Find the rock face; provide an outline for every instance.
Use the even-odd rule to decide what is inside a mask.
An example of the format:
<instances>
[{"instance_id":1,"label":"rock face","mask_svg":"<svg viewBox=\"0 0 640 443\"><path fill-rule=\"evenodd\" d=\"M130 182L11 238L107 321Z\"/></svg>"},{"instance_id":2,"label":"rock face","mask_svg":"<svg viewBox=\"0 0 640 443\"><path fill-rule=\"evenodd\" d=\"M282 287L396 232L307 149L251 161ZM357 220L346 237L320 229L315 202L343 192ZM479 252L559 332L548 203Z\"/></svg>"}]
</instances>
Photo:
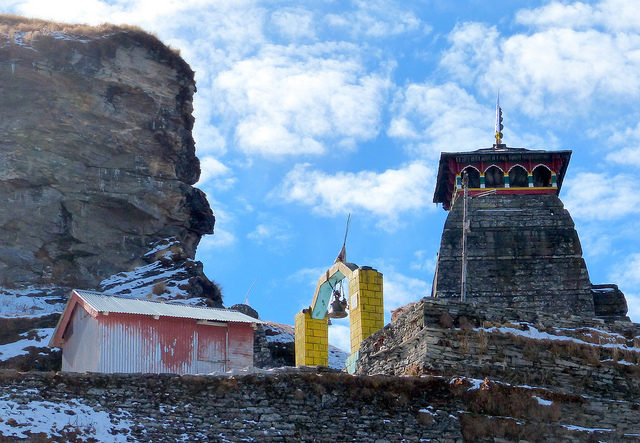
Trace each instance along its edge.
<instances>
[{"instance_id":1,"label":"rock face","mask_svg":"<svg viewBox=\"0 0 640 443\"><path fill-rule=\"evenodd\" d=\"M470 230L467 237L468 272L467 277L467 300L498 307L515 307L528 310L542 310L594 316L594 308L591 284L582 253L580 242L571 217L558 197L554 195L516 195L501 194L469 199ZM437 297L460 298L462 239L462 199L458 199L451 209L444 226L441 243L435 284Z\"/></svg>"},{"instance_id":2,"label":"rock face","mask_svg":"<svg viewBox=\"0 0 640 443\"><path fill-rule=\"evenodd\" d=\"M195 90L192 70L178 55L155 38L139 30L107 26L100 28L61 25L7 16L0 18L0 160L0 192L4 197L0 204L0 286L14 288L40 286L94 288L108 276L146 264L143 258L155 242L168 238L179 241L187 257L193 258L201 235L213 232L214 218L203 192L191 186L198 180L200 171L192 136L192 96Z\"/></svg>"}]
</instances>

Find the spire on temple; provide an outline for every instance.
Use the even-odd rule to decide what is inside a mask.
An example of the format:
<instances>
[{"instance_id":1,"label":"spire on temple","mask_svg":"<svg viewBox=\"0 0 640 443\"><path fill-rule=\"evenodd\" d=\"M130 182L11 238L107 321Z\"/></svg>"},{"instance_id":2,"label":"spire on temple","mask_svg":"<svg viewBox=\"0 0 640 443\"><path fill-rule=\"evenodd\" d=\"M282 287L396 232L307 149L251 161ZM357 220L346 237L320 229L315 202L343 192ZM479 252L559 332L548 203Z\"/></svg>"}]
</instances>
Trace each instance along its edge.
<instances>
[{"instance_id":1,"label":"spire on temple","mask_svg":"<svg viewBox=\"0 0 640 443\"><path fill-rule=\"evenodd\" d=\"M499 91L498 93L496 105L496 111L495 132L495 136L496 142L494 146L497 149L502 143L502 139L503 135L502 132L503 126L502 122L503 120L502 115L502 111L499 104Z\"/></svg>"}]
</instances>

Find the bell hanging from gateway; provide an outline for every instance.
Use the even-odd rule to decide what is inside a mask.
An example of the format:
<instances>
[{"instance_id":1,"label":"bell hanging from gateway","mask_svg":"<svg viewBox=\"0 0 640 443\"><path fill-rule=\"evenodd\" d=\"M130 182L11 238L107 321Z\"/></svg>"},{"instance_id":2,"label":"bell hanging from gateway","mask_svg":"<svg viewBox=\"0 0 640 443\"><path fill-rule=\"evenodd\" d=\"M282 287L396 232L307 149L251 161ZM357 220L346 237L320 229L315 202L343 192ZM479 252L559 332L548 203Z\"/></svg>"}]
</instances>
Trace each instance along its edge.
<instances>
[{"instance_id":1,"label":"bell hanging from gateway","mask_svg":"<svg viewBox=\"0 0 640 443\"><path fill-rule=\"evenodd\" d=\"M330 304L327 313L327 317L336 319L343 318L347 317L348 315L346 311L347 307L347 302L345 297L341 293L337 288L333 292L333 300Z\"/></svg>"}]
</instances>

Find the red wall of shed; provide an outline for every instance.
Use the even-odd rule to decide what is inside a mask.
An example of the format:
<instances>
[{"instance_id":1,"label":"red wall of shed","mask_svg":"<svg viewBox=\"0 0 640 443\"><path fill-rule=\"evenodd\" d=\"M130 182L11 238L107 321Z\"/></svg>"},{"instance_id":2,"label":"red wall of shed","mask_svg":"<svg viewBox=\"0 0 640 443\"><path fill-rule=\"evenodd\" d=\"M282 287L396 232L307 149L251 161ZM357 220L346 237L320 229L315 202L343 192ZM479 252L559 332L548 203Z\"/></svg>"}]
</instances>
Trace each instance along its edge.
<instances>
[{"instance_id":1,"label":"red wall of shed","mask_svg":"<svg viewBox=\"0 0 640 443\"><path fill-rule=\"evenodd\" d=\"M250 324L231 323L226 326L219 326L198 324L195 319L161 317L157 320L150 316L112 313L108 315L99 314L98 319L102 326L102 352L101 371L106 372L141 372L190 374L203 373L247 367L253 365L253 329Z\"/></svg>"}]
</instances>

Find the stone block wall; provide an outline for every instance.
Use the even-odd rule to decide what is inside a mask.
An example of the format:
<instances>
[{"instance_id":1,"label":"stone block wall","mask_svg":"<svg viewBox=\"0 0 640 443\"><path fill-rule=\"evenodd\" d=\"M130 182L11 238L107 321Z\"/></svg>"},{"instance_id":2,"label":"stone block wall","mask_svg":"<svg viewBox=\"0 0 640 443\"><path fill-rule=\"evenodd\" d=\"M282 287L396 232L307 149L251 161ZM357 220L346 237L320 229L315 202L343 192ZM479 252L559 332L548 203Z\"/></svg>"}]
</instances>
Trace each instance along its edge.
<instances>
[{"instance_id":1,"label":"stone block wall","mask_svg":"<svg viewBox=\"0 0 640 443\"><path fill-rule=\"evenodd\" d=\"M470 199L468 216L470 221L467 244L468 267L467 278L467 300L499 307L518 307L522 309L572 313L593 316L594 310L590 279L582 255L580 242L571 217L556 195L508 195L502 194ZM451 209L444 226L439 255L436 280L436 296L446 298L460 298L462 239L462 199L458 199Z\"/></svg>"},{"instance_id":2,"label":"stone block wall","mask_svg":"<svg viewBox=\"0 0 640 443\"><path fill-rule=\"evenodd\" d=\"M627 314L628 310L628 306L624 295L615 284L605 284L601 285L592 285L592 293L594 304L595 315L599 317L612 319L619 318L628 320Z\"/></svg>"},{"instance_id":3,"label":"stone block wall","mask_svg":"<svg viewBox=\"0 0 640 443\"><path fill-rule=\"evenodd\" d=\"M632 441L637 430L637 412L631 417L624 402L604 403L574 395L567 395L530 387L517 387L489 380L437 377L352 376L340 373L293 370L241 376L192 376L124 374L73 374L0 372L0 440L59 441L87 440L160 442L191 441L239 442L246 441L275 442L318 442L355 441L364 443L433 441L438 442L486 441L584 441L590 439L602 441ZM620 429L609 429L608 416L616 412L620 420ZM589 424L597 421L596 414L603 416L596 430Z\"/></svg>"},{"instance_id":4,"label":"stone block wall","mask_svg":"<svg viewBox=\"0 0 640 443\"><path fill-rule=\"evenodd\" d=\"M551 393L577 396L585 401L575 409L563 409L559 416L566 422L580 423L582 427L615 429L640 436L640 422L636 421L640 413L640 325L627 321L606 321L602 319L573 316L562 313L554 314L484 306L478 303L465 303L448 299L426 298L409 308L392 323L363 342L358 361L358 374L463 376L478 379L485 378L512 386L536 387Z\"/></svg>"}]
</instances>

